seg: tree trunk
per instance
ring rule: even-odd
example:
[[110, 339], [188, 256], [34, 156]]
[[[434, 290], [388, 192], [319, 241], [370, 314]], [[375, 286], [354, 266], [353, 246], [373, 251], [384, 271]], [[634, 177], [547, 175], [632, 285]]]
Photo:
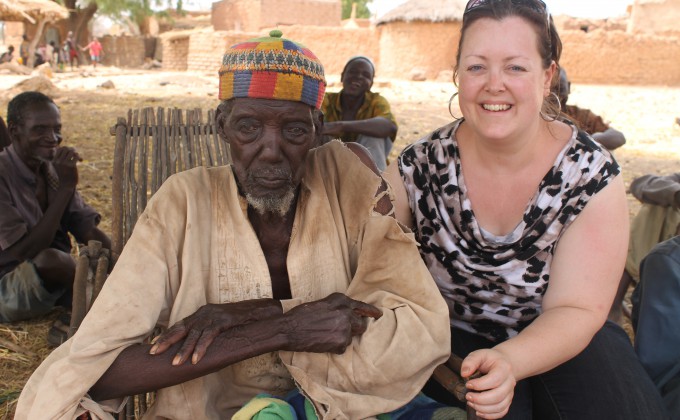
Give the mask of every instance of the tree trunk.
[[34, 37], [29, 44], [28, 53], [28, 58], [27, 63], [24, 64], [31, 69], [34, 67], [35, 59], [35, 55], [36, 47], [42, 37], [42, 35], [47, 19], [43, 18], [39, 20]]
[[73, 32], [73, 38], [76, 45], [76, 51], [78, 54], [78, 63], [81, 64], [79, 47], [88, 43], [87, 34], [85, 34], [85, 39], [81, 39], [84, 29], [86, 31], [89, 23], [98, 9], [98, 6], [95, 0], [90, 1], [85, 8], [80, 8], [77, 4], [77, 0], [65, 0], [64, 5], [69, 11], [69, 30]]

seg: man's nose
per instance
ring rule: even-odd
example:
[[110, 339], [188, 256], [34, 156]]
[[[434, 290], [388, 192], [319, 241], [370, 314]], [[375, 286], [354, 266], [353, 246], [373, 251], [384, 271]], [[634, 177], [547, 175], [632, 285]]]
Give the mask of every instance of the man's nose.
[[47, 133], [46, 137], [50, 139], [49, 140], [59, 144], [62, 142], [62, 134], [55, 130], [51, 130]]
[[265, 126], [261, 140], [262, 144], [262, 148], [260, 152], [260, 158], [273, 162], [281, 160], [282, 155], [281, 146], [283, 139], [280, 130], [274, 127]]

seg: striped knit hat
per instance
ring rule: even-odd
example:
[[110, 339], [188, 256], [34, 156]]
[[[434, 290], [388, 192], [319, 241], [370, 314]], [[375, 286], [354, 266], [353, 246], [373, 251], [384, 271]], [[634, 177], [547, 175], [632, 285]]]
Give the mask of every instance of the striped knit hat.
[[282, 38], [282, 31], [272, 30], [268, 37], [254, 39], [237, 44], [229, 48], [224, 55], [220, 71], [219, 100], [227, 100], [233, 98], [254, 98], [299, 101], [319, 109], [324, 96], [326, 85], [323, 67], [318, 58], [307, 48], [290, 40]]

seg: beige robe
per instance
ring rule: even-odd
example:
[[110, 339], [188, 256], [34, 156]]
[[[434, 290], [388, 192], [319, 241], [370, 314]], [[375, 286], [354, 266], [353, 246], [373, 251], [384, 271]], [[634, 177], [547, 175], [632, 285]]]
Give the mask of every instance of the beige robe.
[[[290, 243], [287, 264], [293, 299], [281, 302], [285, 310], [339, 291], [383, 309], [383, 317], [370, 323], [366, 332], [354, 341], [343, 355], [276, 352], [249, 359], [192, 381], [158, 391], [156, 402], [144, 418], [210, 419], [227, 418], [259, 391], [283, 396], [297, 385], [313, 402], [324, 419], [358, 419], [392, 411], [415, 397], [435, 367], [447, 358], [451, 347], [447, 307], [420, 257], [412, 233], [405, 233], [393, 218], [373, 212], [380, 180], [339, 142], [334, 142], [309, 152]], [[56, 418], [71, 419], [85, 409], [107, 419], [106, 411], [118, 408], [120, 401], [96, 403], [85, 394], [126, 346], [143, 341], [156, 326], [166, 327], [194, 313], [201, 305], [272, 297], [271, 280], [263, 252], [247, 217], [245, 202], [238, 193], [231, 167], [198, 168], [171, 177], [150, 201], [100, 295], [75, 336], [53, 352], [34, 373], [21, 394], [16, 413], [16, 419]]]

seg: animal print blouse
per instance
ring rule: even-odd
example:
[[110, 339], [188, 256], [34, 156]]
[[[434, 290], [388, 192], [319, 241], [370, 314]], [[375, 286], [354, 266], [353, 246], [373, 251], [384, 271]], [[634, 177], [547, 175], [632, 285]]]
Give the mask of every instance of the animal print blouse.
[[415, 222], [416, 237], [421, 245], [420, 253], [449, 306], [452, 326], [483, 336], [495, 342], [501, 342], [517, 334], [540, 314], [542, 299], [548, 285], [551, 261], [555, 247], [562, 234], [583, 209], [591, 197], [607, 185], [620, 171], [618, 164], [608, 152], [596, 144], [586, 133], [573, 128], [572, 137], [557, 157], [551, 170], [545, 175], [524, 214], [523, 219], [511, 234], [500, 238], [480, 228], [471, 207], [461, 169], [460, 157], [455, 134], [460, 122], [452, 122], [404, 149], [398, 159], [399, 169], [404, 181]]

